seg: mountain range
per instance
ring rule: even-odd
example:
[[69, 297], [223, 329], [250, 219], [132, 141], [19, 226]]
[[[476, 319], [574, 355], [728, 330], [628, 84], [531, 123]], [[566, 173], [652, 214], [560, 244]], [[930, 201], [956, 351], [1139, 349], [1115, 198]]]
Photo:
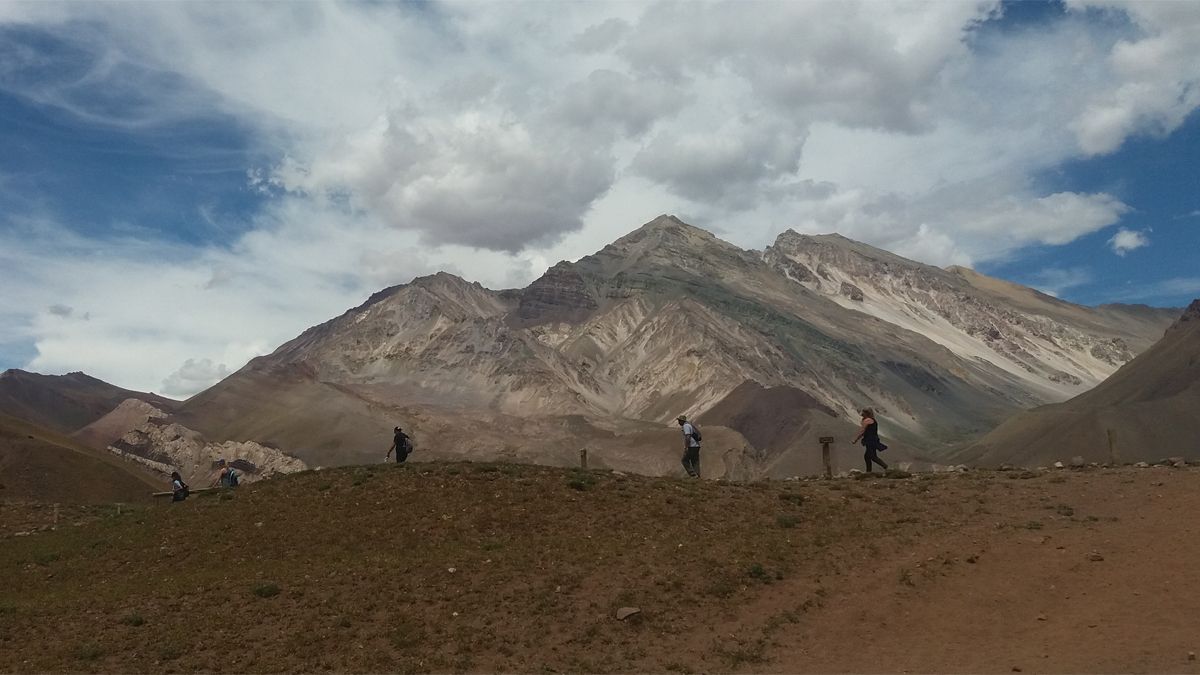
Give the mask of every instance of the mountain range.
[[592, 465], [655, 474], [677, 471], [681, 436], [672, 421], [677, 414], [693, 414], [704, 427], [706, 474], [742, 478], [818, 472], [820, 436], [835, 436], [835, 461], [841, 471], [859, 465], [856, 451], [849, 446], [862, 406], [876, 409], [892, 460], [907, 465], [943, 463], [1016, 412], [1069, 399], [1091, 389], [1158, 340], [1180, 311], [1132, 305], [1080, 306], [960, 267], [935, 268], [835, 235], [810, 236], [787, 231], [765, 250], [745, 250], [670, 216], [660, 216], [588, 257], [555, 265], [524, 289], [494, 291], [443, 272], [382, 290], [361, 305], [302, 334], [183, 403], [151, 404], [159, 412], [121, 413], [87, 432], [91, 443], [112, 443], [141, 428], [129, 445], [153, 446], [146, 424], [175, 426], [212, 442], [250, 442], [294, 456], [309, 466], [380, 461], [396, 424], [414, 434], [418, 458], [504, 459], [563, 465], [576, 464], [586, 448]]

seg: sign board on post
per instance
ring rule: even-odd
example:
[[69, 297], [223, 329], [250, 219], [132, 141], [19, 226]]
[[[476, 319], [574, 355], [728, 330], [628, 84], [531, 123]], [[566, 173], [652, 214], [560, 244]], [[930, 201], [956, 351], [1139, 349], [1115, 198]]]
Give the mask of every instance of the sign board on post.
[[826, 478], [832, 478], [833, 473], [832, 469], [830, 451], [830, 445], [836, 440], [831, 436], [823, 436], [818, 439], [822, 446], [822, 459]]

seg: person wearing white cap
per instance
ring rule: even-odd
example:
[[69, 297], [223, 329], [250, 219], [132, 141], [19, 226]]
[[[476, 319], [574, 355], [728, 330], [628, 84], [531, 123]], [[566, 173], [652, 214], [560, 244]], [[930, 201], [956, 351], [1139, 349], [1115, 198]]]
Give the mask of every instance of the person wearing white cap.
[[676, 420], [681, 427], [684, 438], [684, 453], [682, 459], [682, 464], [689, 477], [700, 478], [700, 461], [701, 435], [699, 429], [687, 419], [686, 415], [680, 415]]

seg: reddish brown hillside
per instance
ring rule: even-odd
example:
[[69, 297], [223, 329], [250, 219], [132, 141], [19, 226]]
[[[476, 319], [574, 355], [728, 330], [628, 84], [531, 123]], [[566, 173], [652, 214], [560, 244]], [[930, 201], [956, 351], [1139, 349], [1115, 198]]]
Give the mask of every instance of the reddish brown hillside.
[[138, 398], [165, 410], [172, 410], [178, 402], [156, 395], [124, 389], [79, 372], [59, 376], [45, 375], [13, 369], [0, 373], [0, 413], [31, 422], [39, 426], [62, 433], [71, 433], [99, 419], [128, 398]]
[[[793, 387], [765, 387], [753, 382], [745, 382], [698, 419], [706, 425], [718, 425], [738, 431], [756, 451], [755, 457], [765, 476], [782, 477], [820, 474], [823, 470], [819, 438], [832, 437], [836, 440], [831, 449], [833, 470], [840, 473], [856, 468], [863, 468], [862, 447], [850, 443], [857, 434], [858, 427], [838, 417], [835, 412], [807, 393]], [[887, 422], [883, 420], [883, 436], [890, 449], [882, 455], [885, 461], [912, 464], [915, 458], [888, 435]]]
[[[82, 512], [54, 530], [5, 539], [0, 551], [0, 672], [182, 672], [445, 672], [1197, 672], [1187, 653], [1200, 650], [1191, 621], [1200, 591], [1185, 580], [1198, 553], [1196, 528], [1178, 515], [1200, 509], [1200, 473], [1191, 469], [934, 474], [910, 478], [737, 484], [641, 478], [521, 466], [444, 464], [312, 471], [190, 501], [121, 512]], [[11, 533], [10, 515], [28, 532], [30, 513], [0, 509], [0, 533]], [[615, 612], [633, 606], [641, 612], [621, 622]]]
[[62, 435], [0, 414], [0, 502], [28, 501], [84, 504], [147, 501], [152, 491], [166, 489], [165, 484], [138, 467], [106, 453], [91, 450]]

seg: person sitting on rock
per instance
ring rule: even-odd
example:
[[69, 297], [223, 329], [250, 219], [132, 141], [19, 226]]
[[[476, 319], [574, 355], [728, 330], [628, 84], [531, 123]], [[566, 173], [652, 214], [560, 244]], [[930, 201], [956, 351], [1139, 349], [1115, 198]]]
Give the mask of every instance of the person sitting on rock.
[[888, 465], [879, 458], [877, 453], [888, 448], [881, 442], [878, 433], [878, 424], [872, 409], [866, 408], [861, 411], [862, 425], [859, 434], [853, 439], [852, 444], [860, 442], [860, 438], [866, 450], [864, 456], [867, 474], [872, 472], [873, 463], [882, 467], [886, 472]]

